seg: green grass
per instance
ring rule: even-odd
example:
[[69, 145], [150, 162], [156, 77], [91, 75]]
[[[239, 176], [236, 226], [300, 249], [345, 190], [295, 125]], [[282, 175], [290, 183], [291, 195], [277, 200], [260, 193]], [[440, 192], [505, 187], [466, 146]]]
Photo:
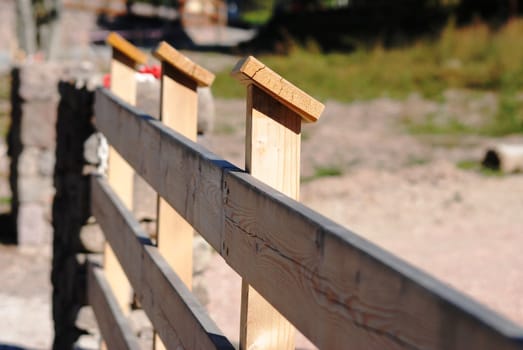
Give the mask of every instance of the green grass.
[[503, 173], [499, 170], [484, 167], [479, 162], [472, 160], [464, 160], [463, 161], [459, 161], [456, 165], [458, 168], [463, 170], [476, 172], [485, 176], [491, 176], [498, 177], [503, 176]]
[[250, 24], [255, 26], [259, 26], [264, 24], [268, 22], [271, 17], [272, 13], [271, 9], [269, 8], [265, 8], [267, 9], [262, 9], [245, 12], [242, 14], [241, 19], [246, 22]]
[[343, 172], [341, 168], [337, 166], [320, 166], [315, 168], [315, 171], [313, 175], [306, 177], [304, 177], [300, 180], [303, 182], [308, 182], [322, 178], [327, 177], [335, 177], [343, 175]]
[[10, 197], [0, 197], [0, 205], [10, 205], [12, 200], [11, 199]]
[[[456, 119], [450, 121], [448, 125], [431, 124], [430, 120], [424, 125], [413, 126], [413, 133], [476, 133], [496, 136], [523, 131], [523, 106], [516, 96], [523, 88], [523, 19], [516, 19], [495, 31], [481, 23], [465, 28], [456, 28], [451, 21], [436, 40], [424, 39], [404, 48], [385, 49], [380, 45], [369, 48], [364, 45], [352, 53], [320, 53], [319, 46], [311, 42], [302, 47], [295, 46], [288, 56], [266, 55], [259, 57], [265, 64], [289, 81], [321, 101], [332, 99], [345, 102], [383, 97], [402, 99], [414, 92], [420, 93], [426, 98], [441, 100], [443, 92], [450, 88], [477, 91], [496, 91], [500, 93], [498, 115], [479, 129], [469, 128]], [[229, 69], [217, 74], [214, 91], [217, 96], [228, 98], [244, 98], [245, 88], [230, 78]]]
[[414, 134], [418, 134], [441, 135], [459, 135], [464, 134], [473, 133], [473, 129], [472, 129], [455, 118], [452, 118], [444, 123], [437, 123], [434, 118], [434, 116], [429, 115], [422, 121], [414, 122], [407, 118], [403, 122], [410, 133]]
[[6, 137], [8, 130], [9, 125], [8, 110], [2, 107], [6, 106], [9, 99], [10, 91], [10, 81], [8, 75], [0, 75], [0, 137]]
[[0, 75], [0, 100], [8, 100], [10, 96], [10, 78], [6, 75]]

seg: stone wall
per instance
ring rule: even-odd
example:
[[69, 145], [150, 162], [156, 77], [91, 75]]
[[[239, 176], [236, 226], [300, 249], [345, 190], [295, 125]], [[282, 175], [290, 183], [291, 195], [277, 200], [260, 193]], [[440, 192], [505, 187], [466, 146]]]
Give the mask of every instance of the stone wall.
[[53, 177], [55, 154], [56, 133], [55, 128], [58, 103], [58, 92], [56, 87], [62, 70], [57, 64], [49, 63], [28, 63], [16, 67], [12, 72], [11, 101], [11, 125], [8, 137], [8, 153], [11, 159], [10, 172], [10, 182], [12, 194], [12, 214], [16, 227], [18, 243], [22, 245], [31, 245], [51, 242], [52, 231], [51, 222], [51, 207], [54, 194]]

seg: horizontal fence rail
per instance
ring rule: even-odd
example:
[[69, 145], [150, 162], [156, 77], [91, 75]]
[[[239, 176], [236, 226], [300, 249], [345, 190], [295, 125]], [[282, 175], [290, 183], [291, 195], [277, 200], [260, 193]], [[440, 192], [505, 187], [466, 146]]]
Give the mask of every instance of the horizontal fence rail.
[[[523, 329], [373, 244], [266, 185], [154, 119], [140, 112], [105, 89], [96, 91], [95, 115], [98, 129], [104, 133], [111, 144], [133, 168], [219, 252], [224, 260], [320, 349], [523, 349]], [[178, 341], [167, 327], [190, 327], [176, 332], [176, 338], [188, 348], [227, 348], [228, 344], [200, 309], [192, 307], [190, 292], [162, 260], [155, 247], [149, 245], [134, 221], [103, 180], [94, 177], [92, 190], [93, 210], [143, 305], [163, 341], [170, 347]], [[201, 337], [203, 343], [195, 345], [193, 337]]]
[[140, 350], [141, 348], [135, 336], [134, 335], [127, 319], [121, 310], [102, 269], [94, 263], [89, 262], [88, 267], [88, 300], [93, 309], [104, 340], [109, 349], [119, 349]]
[[142, 230], [139, 224], [133, 216], [110, 187], [104, 178], [94, 175], [91, 182], [92, 190], [92, 210], [121, 264], [133, 288], [138, 300], [165, 344], [170, 349], [177, 349], [181, 347], [187, 349], [217, 349], [230, 350], [235, 349], [207, 315], [195, 298], [180, 279], [172, 270], [156, 248]]

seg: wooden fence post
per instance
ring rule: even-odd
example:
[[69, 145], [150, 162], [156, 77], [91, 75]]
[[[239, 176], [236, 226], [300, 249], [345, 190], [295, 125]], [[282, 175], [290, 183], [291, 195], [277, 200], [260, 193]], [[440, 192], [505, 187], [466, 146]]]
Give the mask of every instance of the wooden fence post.
[[[301, 125], [302, 121], [313, 122], [319, 118], [324, 106], [279, 76], [256, 59], [251, 56], [240, 61], [233, 70], [232, 75], [247, 86], [246, 161], [246, 169], [250, 174], [292, 198], [299, 200]], [[240, 349], [294, 349], [295, 328], [282, 316], [244, 280], [242, 286], [241, 324], [240, 335]]]
[[[154, 52], [154, 56], [162, 62], [160, 120], [167, 126], [195, 142], [197, 138], [197, 113], [198, 103], [197, 86], [211, 86], [215, 75], [196, 64], [165, 42], [161, 42]], [[158, 250], [189, 289], [192, 289], [193, 255], [193, 227], [162, 198], [158, 196], [157, 237]], [[154, 349], [165, 349], [156, 335]]]
[[[111, 33], [106, 40], [113, 50], [111, 65], [111, 85], [110, 90], [117, 96], [132, 105], [136, 105], [136, 97], [137, 85], [135, 75], [135, 67], [146, 62], [147, 56], [116, 33]], [[109, 154], [108, 169], [107, 173], [108, 181], [114, 190], [130, 210], [132, 209], [133, 187], [133, 179], [134, 173], [132, 169], [124, 159], [111, 146]], [[126, 314], [130, 312], [132, 293], [131, 287], [111, 247], [106, 242], [104, 256], [104, 267], [108, 281], [123, 312]]]

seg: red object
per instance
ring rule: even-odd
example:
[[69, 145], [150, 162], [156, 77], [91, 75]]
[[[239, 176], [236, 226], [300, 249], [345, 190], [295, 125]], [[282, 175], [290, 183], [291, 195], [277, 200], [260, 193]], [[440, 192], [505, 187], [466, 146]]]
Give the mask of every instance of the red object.
[[139, 71], [140, 73], [149, 74], [153, 75], [156, 79], [159, 79], [161, 75], [161, 66], [157, 65], [152, 65], [154, 66], [146, 66], [142, 67]]
[[[154, 65], [152, 66], [144, 66], [139, 69], [138, 72], [142, 74], [149, 74], [153, 75], [158, 80], [161, 76], [161, 66], [159, 65]], [[105, 88], [109, 88], [111, 84], [111, 78], [110, 74], [106, 74], [103, 78], [103, 85]]]

